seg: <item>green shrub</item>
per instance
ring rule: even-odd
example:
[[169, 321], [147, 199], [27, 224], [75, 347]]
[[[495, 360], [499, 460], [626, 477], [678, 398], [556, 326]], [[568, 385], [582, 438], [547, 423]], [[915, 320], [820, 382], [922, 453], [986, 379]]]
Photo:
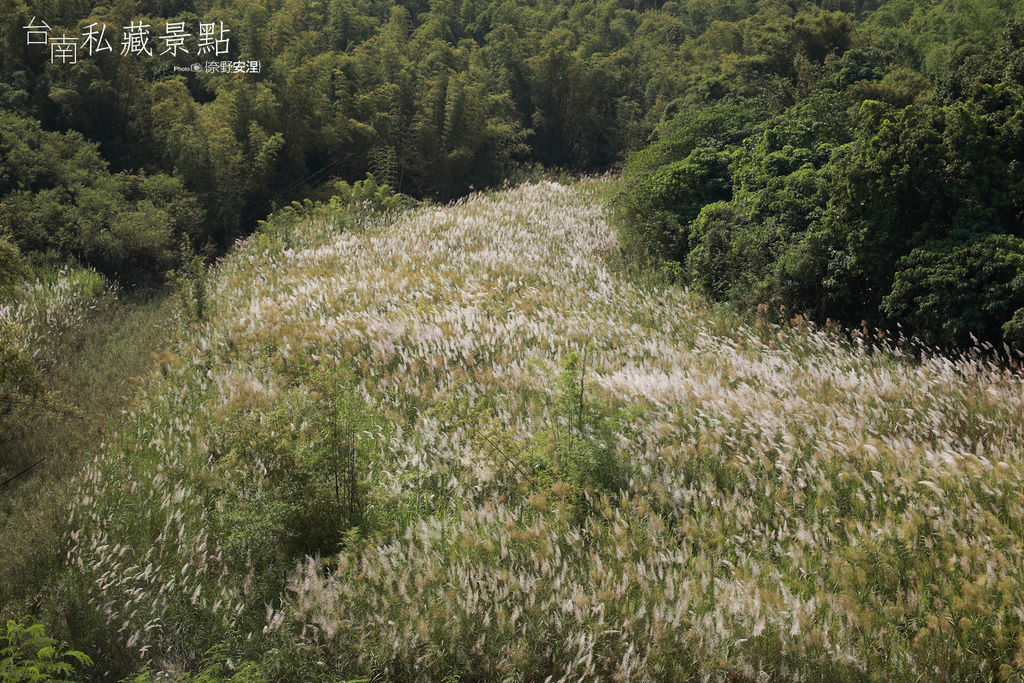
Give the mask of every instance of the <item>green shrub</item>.
[[77, 260], [127, 284], [150, 284], [174, 264], [174, 243], [179, 236], [196, 237], [200, 231], [205, 212], [179, 180], [169, 176], [121, 173], [111, 174], [95, 143], [86, 140], [77, 132], [60, 133], [43, 130], [37, 122], [0, 110], [0, 222], [7, 226], [15, 243], [24, 253], [32, 253], [37, 260], [61, 263]]
[[[20, 326], [4, 315], [0, 314], [0, 416], [6, 414], [14, 403], [24, 398], [33, 398], [39, 396], [43, 389], [41, 376], [22, 342], [25, 333]], [[0, 231], [0, 306], [8, 304], [18, 286], [29, 273], [17, 248]]]
[[610, 406], [602, 406], [586, 394], [586, 348], [582, 356], [573, 350], [567, 353], [561, 364], [554, 409], [554, 415], [558, 423], [553, 429], [550, 457], [553, 464], [552, 489], [561, 489], [578, 513], [584, 513], [591, 509], [592, 503], [602, 495], [615, 498], [629, 486], [629, 464], [625, 454], [620, 451], [616, 436], [622, 427], [619, 414]]
[[652, 211], [663, 217], [656, 224], [656, 232], [649, 237], [671, 257], [677, 259], [684, 258], [692, 246], [687, 227], [705, 205], [719, 201], [729, 201], [732, 191], [728, 169], [729, 161], [728, 155], [710, 148], [702, 147], [693, 150], [685, 159], [662, 166], [654, 172], [640, 191], [644, 193]]
[[29, 276], [29, 270], [17, 247], [0, 226], [0, 304], [13, 294], [17, 286]]
[[13, 683], [21, 681], [39, 682], [71, 680], [70, 676], [75, 673], [76, 666], [87, 667], [92, 666], [92, 660], [80, 651], [66, 649], [66, 645], [46, 635], [44, 625], [26, 618], [22, 621], [7, 620], [6, 633], [0, 633], [0, 679]]
[[288, 205], [274, 211], [264, 220], [258, 222], [258, 231], [262, 234], [268, 234], [287, 229], [300, 220], [321, 218], [343, 225], [348, 223], [349, 214], [357, 209], [381, 212], [396, 211], [414, 207], [418, 203], [412, 198], [396, 191], [386, 184], [378, 183], [373, 174], [368, 174], [366, 178], [351, 184], [339, 179], [327, 185], [328, 190], [331, 194], [328, 200], [314, 201], [308, 198], [301, 201], [293, 201]]
[[934, 242], [916, 249], [900, 261], [891, 292], [883, 299], [882, 310], [893, 318], [906, 322], [910, 330], [917, 333], [930, 343], [942, 345], [970, 345], [972, 334], [984, 339], [997, 339], [1003, 334], [1009, 341], [1019, 344], [1020, 340], [1015, 338], [1014, 320], [1024, 311], [1024, 239], [1010, 235], [988, 235], [963, 242]]
[[41, 396], [44, 390], [42, 378], [37, 367], [22, 344], [23, 333], [20, 327], [6, 321], [0, 320], [0, 417], [4, 416], [12, 406], [26, 400], [30, 400]]
[[313, 398], [305, 391], [290, 393], [266, 408], [240, 408], [231, 419], [218, 424], [213, 440], [214, 457], [228, 473], [242, 466], [248, 474], [226, 494], [218, 508], [222, 515], [223, 542], [231, 564], [243, 572], [256, 565], [261, 578], [268, 578], [268, 599], [272, 599], [275, 580], [269, 568], [290, 566], [290, 560], [303, 555], [329, 555], [338, 552], [352, 528], [367, 525], [365, 466], [378, 447], [376, 436], [383, 425], [352, 379], [339, 370], [301, 369], [300, 375], [313, 391]]
[[209, 305], [208, 296], [208, 273], [203, 260], [193, 249], [189, 240], [182, 238], [178, 259], [180, 264], [179, 268], [168, 270], [166, 277], [178, 300], [187, 321], [201, 321], [205, 319]]
[[754, 122], [764, 115], [753, 105], [720, 105], [703, 108], [684, 108], [660, 126], [658, 138], [651, 146], [632, 155], [624, 169], [625, 189], [616, 200], [618, 212], [624, 217], [624, 236], [627, 246], [641, 252], [683, 261], [692, 245], [688, 237], [688, 223], [694, 219], [704, 205], [732, 197], [728, 149], [750, 134]]

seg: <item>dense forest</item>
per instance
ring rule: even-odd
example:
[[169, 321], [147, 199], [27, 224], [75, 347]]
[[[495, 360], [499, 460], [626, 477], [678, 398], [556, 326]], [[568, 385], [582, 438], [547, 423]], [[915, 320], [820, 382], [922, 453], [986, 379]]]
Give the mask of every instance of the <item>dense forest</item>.
[[[295, 675], [476, 678], [619, 675], [636, 656], [638, 676], [839, 677], [1015, 676], [1024, 670], [1024, 644], [1017, 618], [1020, 512], [1019, 366], [1024, 344], [1024, 0], [111, 0], [0, 1], [0, 547], [0, 620], [30, 614], [104, 665], [87, 677]], [[494, 574], [581, 546], [595, 540], [594, 557], [562, 560], [580, 592], [552, 584], [521, 639], [502, 630], [518, 618], [498, 608], [483, 626], [467, 606], [461, 635], [447, 639], [443, 608], [400, 639], [380, 615], [413, 621], [414, 604], [384, 601], [407, 578], [437, 606], [458, 572], [488, 561]], [[693, 608], [729, 637], [679, 638], [704, 624], [663, 625], [675, 582], [723, 567], [771, 594], [777, 620], [729, 623], [710, 580]], [[597, 581], [632, 582], [636, 565], [676, 553], [688, 532], [686, 563], [608, 603], [615, 632], [585, 608]], [[0, 635], [0, 668], [19, 650], [50, 653], [39, 666], [83, 664], [34, 627], [13, 622]], [[916, 482], [933, 486], [958, 519], [908, 549], [896, 539], [932, 523]], [[778, 545], [729, 545], [749, 531], [749, 514], [802, 520]], [[986, 481], [963, 486], [934, 464], [954, 451], [977, 453]], [[458, 301], [475, 313], [417, 320], [438, 336], [411, 351], [410, 315]], [[643, 653], [597, 633], [627, 633], [633, 609], [648, 629]], [[375, 553], [399, 547], [423, 575], [392, 575]], [[548, 647], [544, 634], [579, 617], [581, 641]], [[365, 597], [340, 572], [357, 565], [381, 582]], [[696, 410], [668, 386], [688, 386], [726, 417]], [[543, 539], [545, 549], [498, 557], [495, 544]], [[125, 548], [153, 546], [155, 570], [125, 562]], [[432, 546], [447, 531], [474, 535], [483, 547]], [[485, 628], [495, 629], [489, 657], [463, 658]], [[898, 534], [867, 539], [860, 532], [902, 514]], [[929, 585], [917, 580], [935, 552], [950, 560]], [[793, 601], [827, 594], [833, 602], [801, 617]], [[366, 289], [366, 273], [406, 309], [395, 310]], [[651, 335], [672, 363], [660, 367], [635, 330]], [[97, 608], [91, 586], [103, 584], [123, 602]], [[951, 654], [943, 624], [969, 623]], [[137, 591], [170, 584], [148, 612]], [[973, 588], [982, 558], [1003, 573]], [[570, 190], [530, 183], [553, 177], [577, 179]], [[609, 336], [587, 356], [595, 318]], [[812, 497], [803, 489], [808, 470], [827, 483]], [[821, 540], [824, 554], [804, 553], [809, 528]], [[74, 61], [56, 50], [69, 36], [78, 40]], [[491, 315], [518, 321], [481, 332]], [[181, 52], [163, 50], [182, 31], [188, 35]], [[810, 409], [838, 405], [835, 422]], [[796, 470], [772, 469], [783, 452]], [[353, 600], [364, 621], [341, 614]], [[322, 616], [334, 631], [306, 629]], [[793, 394], [772, 394], [792, 377]]]
[[[44, 10], [6, 3], [3, 66], [4, 135], [19, 141], [21, 153], [5, 154], [4, 222], [22, 249], [68, 255], [134, 283], [144, 275], [136, 266], [144, 261], [155, 275], [170, 262], [166, 257], [180, 234], [222, 250], [264, 216], [274, 201], [309, 196], [336, 178], [355, 181], [369, 174], [409, 195], [446, 200], [504, 180], [529, 162], [581, 170], [606, 169], [643, 140], [654, 114], [683, 90], [678, 81], [655, 85], [663, 65], [649, 47], [667, 48], [685, 37], [681, 27], [668, 39], [655, 18], [610, 4], [570, 7], [563, 4], [384, 3], [347, 2], [311, 3], [160, 4], [126, 3], [90, 12], [84, 3], [57, 3]], [[79, 34], [83, 27], [99, 21], [117, 30], [135, 20], [151, 25], [154, 39], [172, 19], [194, 24], [213, 16], [232, 30], [229, 58], [260, 61], [260, 74], [173, 74], [173, 57], [96, 53], [73, 66], [49, 63], [49, 52], [26, 44], [24, 26], [44, 17], [55, 32]], [[180, 54], [176, 62], [190, 64], [196, 56]]]
[[654, 144], [630, 158], [627, 174], [632, 183], [625, 206], [636, 235], [682, 266], [687, 278], [715, 297], [752, 307], [780, 308], [817, 320], [883, 327], [919, 336], [927, 344], [967, 347], [980, 340], [1024, 347], [1024, 25], [1018, 21], [1002, 27], [998, 10], [960, 3], [955, 10], [937, 6], [924, 13], [891, 2], [874, 12], [860, 28], [846, 18], [833, 16], [817, 28], [795, 26], [783, 44], [789, 53], [755, 52], [725, 81], [724, 90], [744, 95], [708, 103], [684, 97], [676, 103], [681, 113], [659, 125]]
[[[716, 297], [842, 322], [903, 329], [935, 344], [970, 344], [970, 335], [993, 342], [1024, 343], [1022, 92], [1024, 36], [1019, 3], [990, 0], [947, 2], [573, 2], [374, 2], [121, 2], [95, 8], [80, 2], [25, 3], [3, 0], [4, 32], [0, 56], [0, 223], [6, 240], [37, 263], [79, 262], [129, 285], [154, 284], [179, 259], [182, 237], [201, 254], [221, 253], [275, 207], [297, 198], [328, 198], [338, 181], [355, 182], [367, 176], [417, 198], [445, 200], [545, 167], [592, 173], [628, 164], [624, 216], [646, 251], [680, 264], [683, 277]], [[259, 61], [259, 74], [173, 71], [200, 58], [195, 54], [121, 54], [122, 27], [144, 23], [154, 43], [174, 21], [191, 30], [208, 19], [227, 29], [224, 59]], [[80, 36], [102, 23], [114, 48], [64, 63], [26, 37], [33, 20], [54, 34]]]

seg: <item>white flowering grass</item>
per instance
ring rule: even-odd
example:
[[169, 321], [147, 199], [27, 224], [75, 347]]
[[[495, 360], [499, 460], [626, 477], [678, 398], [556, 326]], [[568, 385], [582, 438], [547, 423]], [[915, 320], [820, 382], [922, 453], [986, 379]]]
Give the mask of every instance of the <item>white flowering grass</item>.
[[15, 350], [45, 364], [54, 360], [45, 356], [59, 346], [59, 338], [80, 328], [85, 324], [90, 313], [97, 308], [99, 298], [107, 288], [101, 275], [91, 270], [66, 267], [43, 278], [27, 282], [17, 289], [12, 300], [0, 304], [0, 325], [9, 325], [18, 331]]
[[[220, 265], [211, 284], [211, 317], [167, 357], [117, 443], [108, 446], [79, 484], [67, 557], [93, 610], [138, 663], [188, 668], [208, 645], [226, 641], [238, 656], [261, 660], [270, 675], [437, 679], [450, 674], [486, 679], [869, 678], [877, 679], [1018, 678], [1024, 673], [1022, 377], [982, 360], [929, 355], [917, 363], [894, 349], [879, 353], [806, 325], [747, 324], [674, 286], [639, 286], [607, 265], [617, 238], [605, 215], [603, 180], [572, 185], [541, 183], [399, 215], [311, 221], [251, 238]], [[360, 516], [338, 512], [322, 453], [337, 452], [323, 434], [337, 394], [369, 416], [343, 439], [359, 455]], [[323, 380], [344, 370], [344, 383]]]
[[68, 268], [60, 271], [36, 270], [37, 279], [22, 283], [0, 310], [0, 345], [6, 371], [0, 379], [0, 482], [8, 482], [0, 486], [0, 620], [33, 614], [64, 640], [77, 640], [64, 625], [75, 628], [83, 621], [78, 615], [66, 618], [75, 603], [62, 592], [64, 522], [73, 489], [73, 477], [92, 457], [97, 445], [109, 438], [138, 384], [132, 379], [152, 373], [152, 352], [165, 342], [174, 323], [162, 298], [144, 299], [118, 291], [94, 271]]

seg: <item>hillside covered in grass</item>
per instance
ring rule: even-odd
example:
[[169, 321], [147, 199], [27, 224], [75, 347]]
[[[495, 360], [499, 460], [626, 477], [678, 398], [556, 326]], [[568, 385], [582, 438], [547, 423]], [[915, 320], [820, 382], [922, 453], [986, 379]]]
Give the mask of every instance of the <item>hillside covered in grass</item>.
[[985, 359], [913, 355], [795, 320], [782, 326], [729, 313], [676, 286], [628, 275], [617, 263], [617, 236], [606, 215], [611, 182], [591, 179], [569, 186], [546, 182], [404, 212], [316, 211], [304, 220], [271, 222], [226, 258], [211, 275], [206, 316], [166, 353], [123, 424], [78, 480], [68, 519], [67, 572], [55, 610], [64, 615], [69, 641], [99, 662], [92, 675], [196, 671], [209, 648], [220, 646], [224, 670], [271, 678], [516, 679], [789, 678], [1013, 678], [1024, 672], [1022, 617], [1024, 385], [1020, 376]]

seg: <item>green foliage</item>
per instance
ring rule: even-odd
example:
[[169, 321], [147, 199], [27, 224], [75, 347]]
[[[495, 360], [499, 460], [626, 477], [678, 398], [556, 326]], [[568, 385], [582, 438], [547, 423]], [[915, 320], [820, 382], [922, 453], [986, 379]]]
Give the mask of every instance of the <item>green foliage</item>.
[[492, 438], [484, 439], [482, 445], [489, 450], [498, 452], [512, 468], [508, 473], [519, 481], [518, 487], [524, 496], [541, 498], [568, 508], [577, 522], [583, 523], [601, 500], [617, 500], [620, 494], [628, 488], [631, 464], [619, 441], [619, 435], [628, 431], [629, 413], [588, 393], [586, 382], [586, 361], [590, 345], [586, 344], [582, 354], [575, 351], [568, 352], [559, 365], [560, 369], [549, 408], [552, 422], [548, 429], [537, 433], [531, 441], [523, 443], [513, 441], [500, 444]]
[[326, 185], [320, 194], [330, 194], [325, 200], [315, 201], [308, 198], [301, 201], [294, 201], [289, 205], [275, 211], [266, 219], [259, 222], [260, 233], [269, 234], [281, 230], [286, 230], [298, 221], [318, 218], [330, 221], [340, 226], [347, 226], [353, 213], [362, 211], [387, 212], [404, 210], [415, 207], [418, 203], [409, 196], [396, 192], [387, 184], [378, 183], [373, 174], [369, 174], [366, 178], [350, 184], [343, 180], [336, 180]]
[[37, 122], [0, 110], [0, 221], [8, 227], [14, 242], [23, 251], [56, 263], [76, 259], [128, 284], [149, 284], [172, 264], [175, 236], [197, 234], [203, 211], [178, 180], [164, 175], [111, 174], [96, 145], [76, 132], [60, 133], [44, 131]]
[[8, 415], [14, 405], [40, 397], [44, 391], [42, 376], [23, 343], [24, 332], [19, 325], [0, 319], [0, 417]]
[[562, 360], [554, 413], [561, 423], [556, 427], [552, 455], [556, 468], [571, 487], [569, 494], [579, 508], [589, 499], [601, 494], [615, 496], [628, 487], [628, 465], [619, 451], [616, 435], [619, 431], [618, 415], [586, 396], [586, 367], [587, 347], [582, 356], [573, 350]]
[[203, 260], [192, 248], [191, 242], [183, 238], [179, 250], [179, 268], [168, 270], [166, 278], [180, 304], [186, 320], [199, 323], [205, 319], [209, 305], [208, 296], [208, 272]]
[[[1024, 347], [1024, 308], [1017, 310], [1010, 319], [1003, 326], [1002, 332], [1008, 343], [1018, 348]], [[1015, 289], [1019, 290], [1022, 283], [1015, 279], [1014, 284]]]
[[727, 155], [710, 148], [696, 148], [684, 159], [658, 168], [649, 178], [643, 191], [652, 203], [656, 204], [666, 223], [673, 226], [676, 230], [662, 236], [660, 240], [667, 253], [679, 258], [690, 252], [689, 223], [695, 219], [705, 205], [720, 201], [727, 201], [731, 196], [731, 184], [728, 171], [729, 159]]
[[0, 228], [0, 302], [5, 302], [13, 295], [17, 285], [28, 278], [30, 272], [25, 263], [23, 258], [16, 245], [12, 243], [4, 231]]
[[1024, 314], [1024, 239], [1008, 235], [991, 234], [963, 243], [929, 243], [914, 250], [900, 261], [891, 293], [883, 300], [882, 309], [893, 318], [905, 321], [912, 332], [918, 332], [928, 343], [968, 345], [972, 334], [983, 339], [999, 339], [1002, 332], [1012, 343], [1019, 344], [1019, 339], [1015, 338], [1014, 318]]
[[[750, 88], [744, 76], [728, 87], [736, 104], [694, 104], [659, 129], [656, 140], [626, 164], [626, 189], [619, 201], [627, 231], [654, 256], [680, 263], [686, 280], [716, 298], [751, 308], [796, 311], [815, 319], [894, 328], [899, 325], [934, 345], [969, 345], [971, 338], [1019, 344], [1014, 317], [1021, 304], [1015, 283], [1022, 272], [1014, 240], [1024, 236], [1024, 170], [1019, 155], [1024, 136], [1024, 80], [1004, 60], [1021, 52], [1021, 30], [1009, 11], [989, 7], [986, 21], [1008, 25], [995, 43], [974, 36], [969, 60], [961, 53], [949, 56], [946, 65], [925, 68], [911, 57], [894, 63], [885, 57], [897, 53], [906, 28], [880, 30], [857, 45], [837, 17], [801, 15], [796, 24], [811, 32], [788, 47], [762, 37], [739, 73], [752, 69], [786, 78], [793, 92], [786, 105]], [[953, 9], [930, 9], [934, 21], [964, 21]], [[928, 34], [914, 36], [922, 45]]]
[[11, 683], [23, 682], [70, 681], [76, 667], [90, 667], [93, 661], [81, 651], [66, 648], [66, 644], [61, 644], [46, 635], [44, 625], [26, 619], [22, 621], [7, 620], [5, 633], [0, 633], [0, 678]]
[[[343, 511], [349, 529], [365, 523], [365, 484], [362, 480], [367, 464], [379, 447], [376, 441], [378, 428], [383, 426], [379, 418], [372, 413], [364, 396], [360, 394], [354, 378], [339, 370], [331, 372], [317, 370], [311, 378], [310, 385], [327, 398], [327, 419], [321, 420], [316, 439], [316, 445], [309, 454], [305, 465], [318, 473], [320, 487], [326, 479], [328, 490], [333, 483], [333, 505]], [[317, 520], [311, 518], [310, 525], [317, 525]]]
[[221, 472], [238, 477], [237, 467], [247, 472], [238, 485], [225, 492], [218, 508], [222, 517], [223, 543], [229, 563], [242, 571], [258, 566], [257, 579], [269, 602], [281, 587], [279, 571], [287, 568], [293, 559], [307, 555], [329, 555], [341, 550], [354, 529], [374, 526], [375, 512], [368, 509], [365, 478], [368, 462], [376, 453], [385, 424], [359, 391], [356, 382], [342, 371], [303, 366], [296, 377], [310, 390], [297, 391], [275, 405], [273, 410], [255, 410], [240, 406], [233, 418], [218, 425], [213, 436], [213, 452]]
[[416, 203], [412, 198], [395, 191], [391, 186], [385, 183], [378, 183], [373, 174], [369, 174], [366, 178], [351, 184], [343, 180], [336, 180], [332, 185], [333, 192], [327, 204], [327, 209], [336, 211], [352, 205], [357, 205], [381, 212], [398, 210], [413, 207]]
[[[0, 415], [6, 415], [14, 404], [39, 397], [43, 392], [42, 378], [23, 341], [25, 333], [18, 323], [4, 316], [0, 318]], [[0, 232], [0, 305], [11, 305], [18, 284], [27, 277], [29, 272], [16, 246]]]
[[759, 116], [753, 106], [718, 105], [706, 107], [688, 107], [660, 126], [657, 140], [649, 147], [631, 156], [625, 170], [627, 191], [618, 198], [618, 208], [625, 218], [625, 237], [631, 247], [683, 262], [692, 247], [688, 225], [706, 204], [731, 199], [732, 187], [727, 148], [748, 136], [752, 122]]

